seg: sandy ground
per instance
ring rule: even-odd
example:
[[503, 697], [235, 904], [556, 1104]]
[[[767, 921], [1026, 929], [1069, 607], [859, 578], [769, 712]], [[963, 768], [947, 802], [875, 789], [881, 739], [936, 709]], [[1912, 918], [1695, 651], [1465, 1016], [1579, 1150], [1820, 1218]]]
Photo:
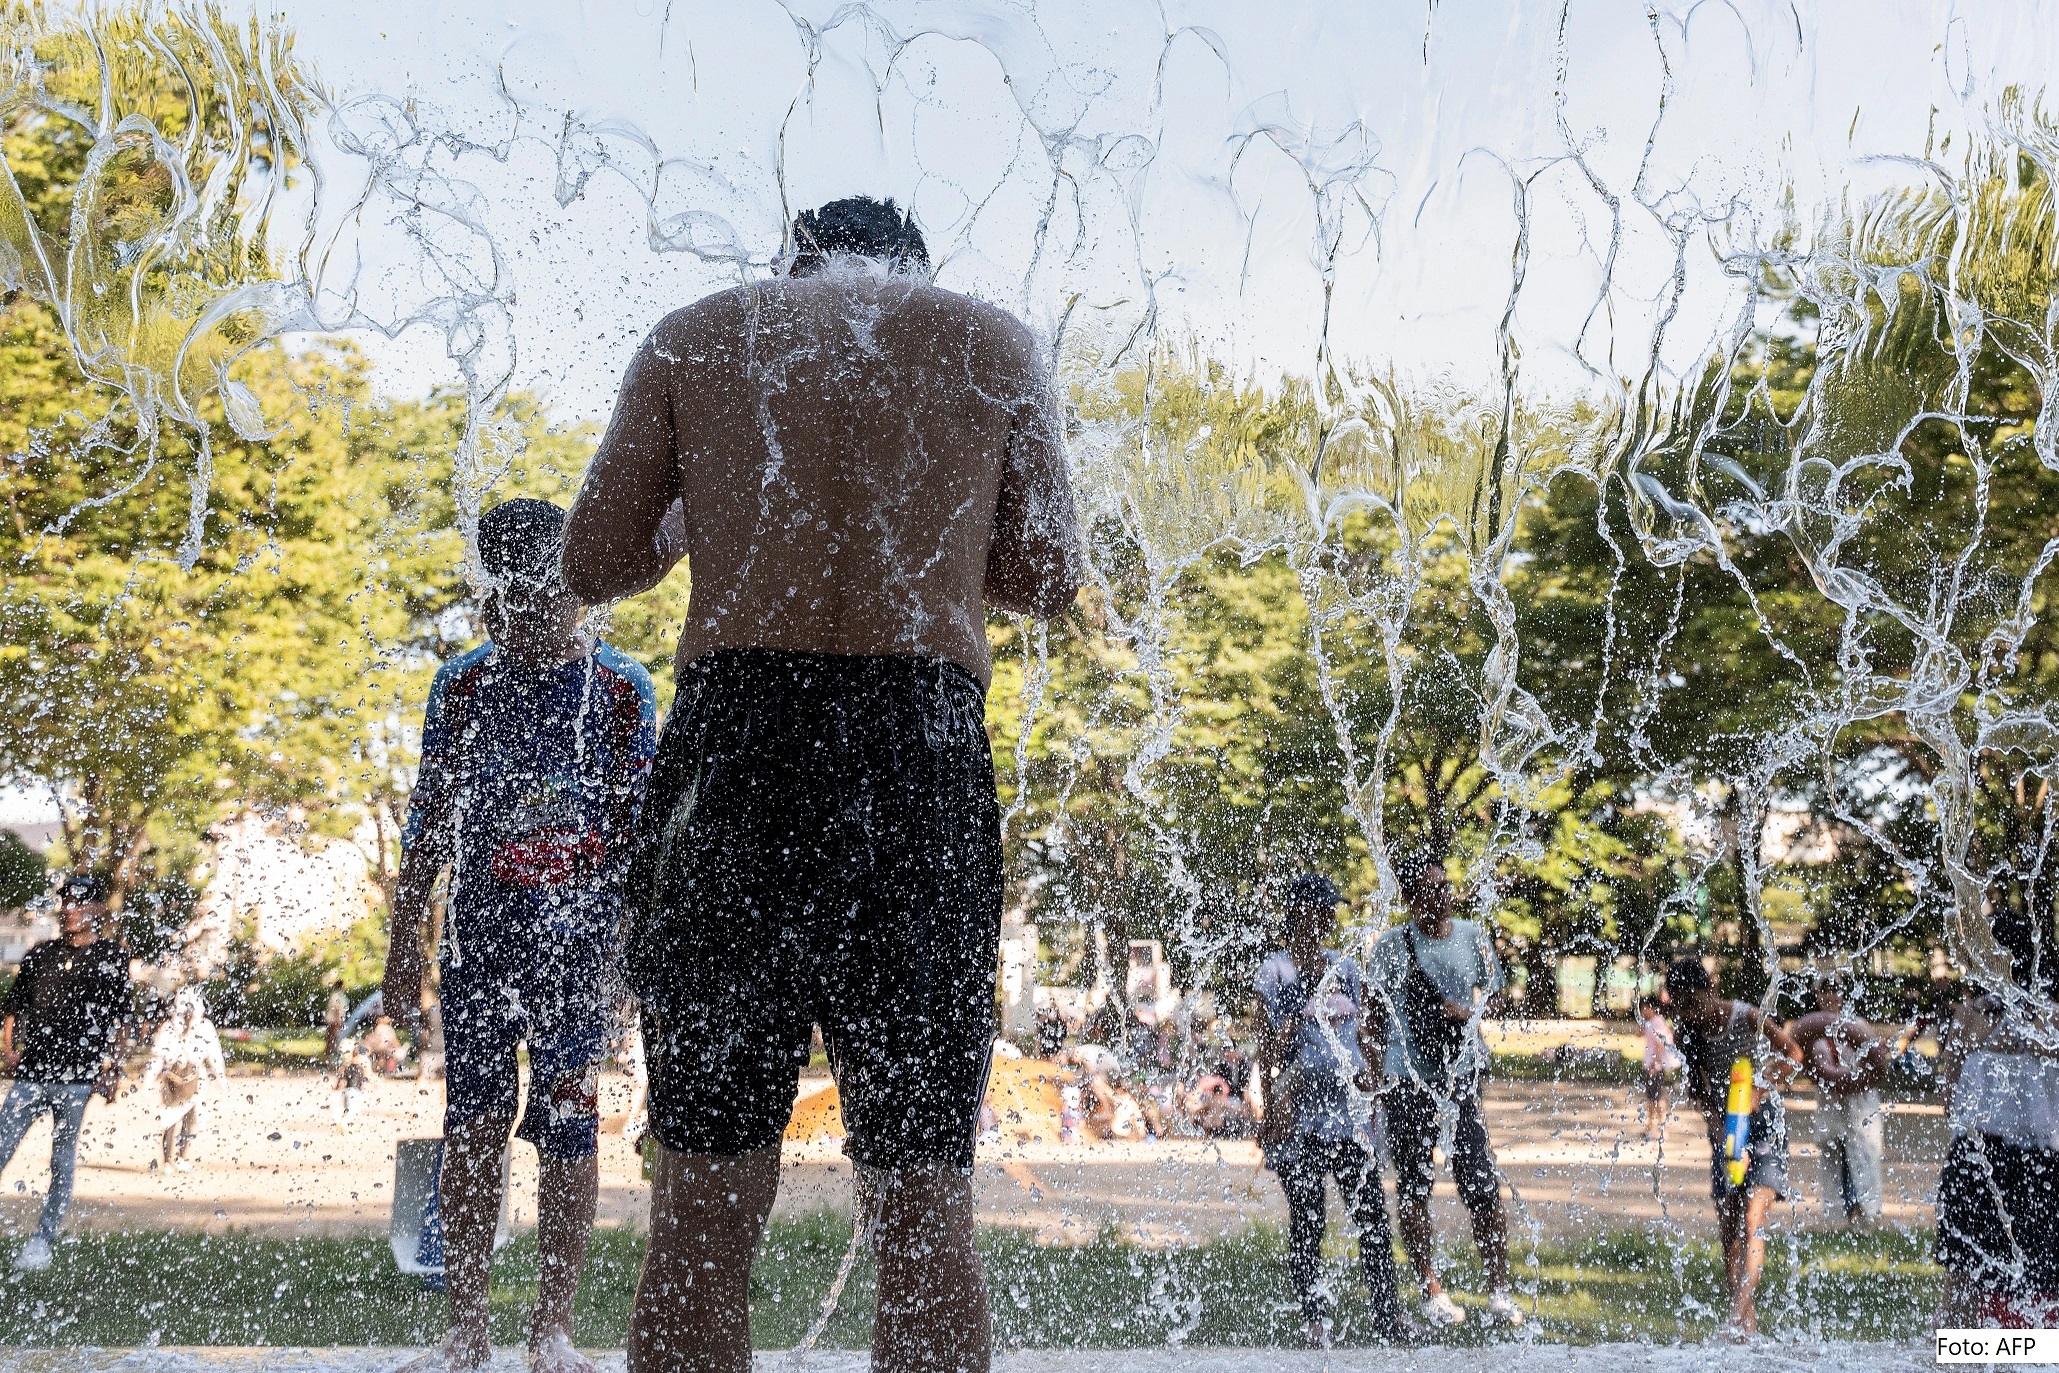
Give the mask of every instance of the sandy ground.
[[[1603, 1366], [1615, 1373], [1687, 1373], [1690, 1369], [1724, 1373], [1790, 1373], [1801, 1368], [1831, 1373], [1910, 1373], [1935, 1366], [1925, 1345], [1834, 1345], [1760, 1343], [1743, 1347], [1717, 1345], [1668, 1347], [1608, 1345], [1575, 1348], [1518, 1343], [1480, 1348], [1391, 1351], [1340, 1350], [1324, 1353], [1272, 1350], [1185, 1349], [1154, 1351], [1003, 1351], [993, 1360], [996, 1373], [1309, 1373], [1580, 1373]], [[0, 1351], [0, 1373], [279, 1373], [387, 1373], [409, 1350], [172, 1350], [127, 1351]], [[760, 1351], [753, 1362], [759, 1373], [861, 1373], [869, 1367], [866, 1354], [832, 1350], [797, 1359], [789, 1353]], [[492, 1368], [515, 1373], [524, 1366], [518, 1350], [499, 1351]], [[612, 1352], [595, 1356], [605, 1373], [620, 1373], [623, 1356]]]
[[[88, 1110], [71, 1227], [98, 1229], [233, 1229], [274, 1234], [385, 1232], [390, 1207], [396, 1139], [440, 1134], [441, 1083], [376, 1081], [358, 1118], [344, 1122], [330, 1080], [310, 1073], [235, 1076], [214, 1105], [189, 1173], [154, 1169], [155, 1117], [135, 1094]], [[976, 1180], [981, 1216], [987, 1223], [1029, 1228], [1049, 1242], [1078, 1242], [1114, 1223], [1142, 1243], [1193, 1243], [1237, 1230], [1255, 1220], [1284, 1224], [1280, 1191], [1249, 1142], [1058, 1143], [1044, 1107], [1056, 1093], [1040, 1065], [1027, 1062], [995, 1077], [1004, 1139], [982, 1149]], [[1495, 1082], [1487, 1094], [1490, 1131], [1516, 1199], [1512, 1220], [1519, 1242], [1655, 1221], [1707, 1226], [1707, 1149], [1696, 1120], [1677, 1115], [1663, 1147], [1639, 1140], [1633, 1091], [1620, 1088]], [[849, 1209], [850, 1170], [839, 1153], [833, 1087], [806, 1081], [789, 1139], [778, 1210], [785, 1215]], [[1926, 1228], [1946, 1135], [1936, 1107], [1904, 1105], [1888, 1120], [1887, 1222]], [[602, 1224], [642, 1226], [649, 1193], [620, 1129], [630, 1090], [626, 1078], [609, 1075], [602, 1083]], [[18, 1236], [32, 1226], [46, 1180], [48, 1123], [35, 1127], [0, 1183], [0, 1229]], [[1805, 1099], [1795, 1101], [1791, 1197], [1781, 1216], [1789, 1224], [1822, 1224], [1819, 1169]], [[517, 1228], [534, 1223], [534, 1155], [516, 1145], [511, 1215]], [[1462, 1224], [1447, 1180], [1437, 1190], [1442, 1223]]]

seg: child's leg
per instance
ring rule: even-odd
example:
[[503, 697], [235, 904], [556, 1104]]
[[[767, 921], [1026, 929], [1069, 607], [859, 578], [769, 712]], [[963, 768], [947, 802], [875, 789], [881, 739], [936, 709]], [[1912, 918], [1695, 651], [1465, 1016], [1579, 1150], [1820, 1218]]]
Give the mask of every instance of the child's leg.
[[445, 1149], [439, 1185], [446, 1258], [445, 1274], [452, 1318], [450, 1352], [454, 1366], [465, 1367], [483, 1364], [489, 1354], [488, 1299], [491, 1253], [501, 1208], [504, 1156], [513, 1122], [505, 1117], [479, 1117], [446, 1126]]
[[1757, 1330], [1755, 1295], [1762, 1273], [1765, 1248], [1765, 1226], [1775, 1195], [1771, 1188], [1755, 1186], [1750, 1188], [1742, 1207], [1743, 1217], [1739, 1262], [1733, 1290], [1733, 1321], [1742, 1331]]
[[[525, 998], [530, 1018], [528, 1037], [530, 1076], [518, 1135], [536, 1147], [539, 1163], [539, 1293], [532, 1315], [529, 1344], [540, 1370], [590, 1370], [592, 1365], [569, 1349], [577, 1287], [585, 1266], [598, 1193], [598, 1074], [609, 1036], [599, 984], [599, 950], [561, 949], [548, 982], [532, 982]], [[562, 1349], [548, 1349], [562, 1336]]]
[[541, 1336], [555, 1331], [570, 1335], [574, 1314], [574, 1298], [587, 1259], [588, 1247], [597, 1207], [598, 1153], [581, 1158], [557, 1159], [539, 1154], [538, 1231], [540, 1255], [539, 1293], [532, 1319], [532, 1348]]
[[[522, 1023], [509, 1010], [505, 982], [484, 958], [476, 958], [461, 970], [446, 963], [443, 984], [447, 1054], [443, 1160], [439, 1178], [439, 1199], [452, 1330], [442, 1349], [421, 1360], [421, 1368], [443, 1370], [483, 1367], [489, 1356], [488, 1287], [492, 1249], [501, 1211], [506, 1149], [519, 1105], [518, 1047]], [[355, 1114], [362, 1091], [354, 1086], [345, 1090], [346, 1114]]]

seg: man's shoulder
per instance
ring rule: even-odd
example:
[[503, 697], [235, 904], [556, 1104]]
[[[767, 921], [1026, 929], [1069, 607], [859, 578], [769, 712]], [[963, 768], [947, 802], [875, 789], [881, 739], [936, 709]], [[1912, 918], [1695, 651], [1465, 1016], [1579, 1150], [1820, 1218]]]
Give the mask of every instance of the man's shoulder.
[[117, 940], [100, 939], [88, 948], [89, 959], [94, 967], [103, 974], [118, 975], [125, 984], [128, 980], [130, 959], [128, 949]]
[[[800, 278], [777, 278], [736, 286], [705, 296], [664, 316], [652, 330], [650, 339], [661, 346], [690, 343], [696, 340], [730, 337], [737, 319], [788, 305], [798, 308], [821, 292], [837, 292], [849, 289], [849, 282], [819, 275]], [[886, 289], [898, 309], [913, 309], [935, 319], [953, 320], [1015, 345], [1034, 347], [1035, 335], [1021, 319], [1004, 307], [943, 286], [931, 280], [895, 277]]]
[[60, 937], [37, 942], [25, 952], [19, 966], [19, 973], [30, 973], [54, 957], [64, 942]]
[[1256, 979], [1260, 984], [1274, 984], [1292, 979], [1296, 974], [1291, 954], [1283, 949], [1269, 952], [1261, 960]]

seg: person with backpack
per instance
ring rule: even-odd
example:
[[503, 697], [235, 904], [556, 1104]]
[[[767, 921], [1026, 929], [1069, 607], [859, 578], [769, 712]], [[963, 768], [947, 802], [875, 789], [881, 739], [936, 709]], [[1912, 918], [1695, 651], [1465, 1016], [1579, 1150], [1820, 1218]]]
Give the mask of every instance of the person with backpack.
[[1490, 1290], [1486, 1320], [1519, 1327], [1525, 1319], [1510, 1290], [1506, 1216], [1479, 1096], [1489, 1057], [1478, 1022], [1499, 1007], [1505, 980], [1490, 938], [1479, 922], [1453, 918], [1454, 893], [1442, 866], [1421, 855], [1404, 855], [1395, 866], [1411, 919], [1385, 932], [1371, 954], [1373, 984], [1388, 1006], [1384, 1096], [1389, 1148], [1396, 1175], [1396, 1208], [1403, 1244], [1420, 1283], [1423, 1316], [1435, 1327], [1463, 1324], [1465, 1313], [1444, 1290], [1435, 1268], [1434, 1234], [1429, 1207], [1435, 1172], [1435, 1147], [1447, 1115], [1452, 1125], [1449, 1161], [1454, 1182], [1468, 1213]]
[[1366, 981], [1357, 961], [1324, 947], [1334, 936], [1341, 895], [1328, 878], [1308, 872], [1293, 881], [1286, 896], [1285, 946], [1263, 960], [1255, 982], [1263, 1033], [1259, 1070], [1267, 1110], [1258, 1132], [1266, 1164], [1279, 1177], [1289, 1208], [1289, 1272], [1313, 1347], [1327, 1347], [1330, 1331], [1320, 1279], [1327, 1178], [1335, 1177], [1343, 1203], [1358, 1233], [1360, 1262], [1373, 1307], [1376, 1337], [1402, 1343], [1410, 1334], [1399, 1313], [1389, 1220], [1371, 1139], [1369, 1053], [1379, 1051], [1372, 1009], [1367, 1003]]

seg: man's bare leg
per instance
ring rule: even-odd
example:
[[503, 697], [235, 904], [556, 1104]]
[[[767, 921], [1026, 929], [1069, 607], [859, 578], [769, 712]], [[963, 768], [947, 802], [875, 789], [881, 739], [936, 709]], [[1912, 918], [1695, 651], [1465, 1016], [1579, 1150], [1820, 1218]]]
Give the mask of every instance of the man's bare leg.
[[[577, 1288], [587, 1259], [589, 1242], [597, 1207], [598, 1179], [598, 1154], [576, 1159], [556, 1159], [539, 1154], [538, 1232], [540, 1255], [539, 1296], [532, 1315], [530, 1342], [531, 1355], [550, 1357], [549, 1344], [553, 1335], [563, 1335], [569, 1350]], [[538, 1365], [548, 1373], [567, 1368], [582, 1373], [593, 1365], [576, 1356]]]
[[499, 1219], [505, 1150], [513, 1122], [505, 1118], [481, 1117], [453, 1126], [447, 1131], [439, 1180], [439, 1202], [445, 1249], [445, 1276], [451, 1312], [451, 1332], [442, 1349], [404, 1366], [402, 1373], [419, 1370], [469, 1369], [483, 1367], [490, 1357], [489, 1309], [488, 1298], [492, 1246]]
[[931, 1164], [890, 1171], [872, 1170], [868, 1179], [879, 1214], [873, 1242], [880, 1272], [871, 1366], [879, 1373], [988, 1373], [993, 1338], [983, 1273], [973, 1241], [974, 1207], [970, 1173], [947, 1165]]
[[1506, 1217], [1499, 1194], [1469, 1212], [1474, 1240], [1482, 1262], [1490, 1292], [1506, 1290], [1510, 1284]]
[[1397, 1188], [1396, 1205], [1397, 1221], [1405, 1252], [1417, 1276], [1422, 1294], [1427, 1297], [1441, 1294], [1442, 1288], [1434, 1267], [1435, 1239], [1427, 1193], [1418, 1195]]
[[741, 1156], [689, 1155], [658, 1145], [652, 1192], [650, 1240], [636, 1294], [628, 1335], [629, 1373], [748, 1373], [751, 1357], [748, 1296], [751, 1265], [777, 1190], [780, 1152], [777, 1143]]

